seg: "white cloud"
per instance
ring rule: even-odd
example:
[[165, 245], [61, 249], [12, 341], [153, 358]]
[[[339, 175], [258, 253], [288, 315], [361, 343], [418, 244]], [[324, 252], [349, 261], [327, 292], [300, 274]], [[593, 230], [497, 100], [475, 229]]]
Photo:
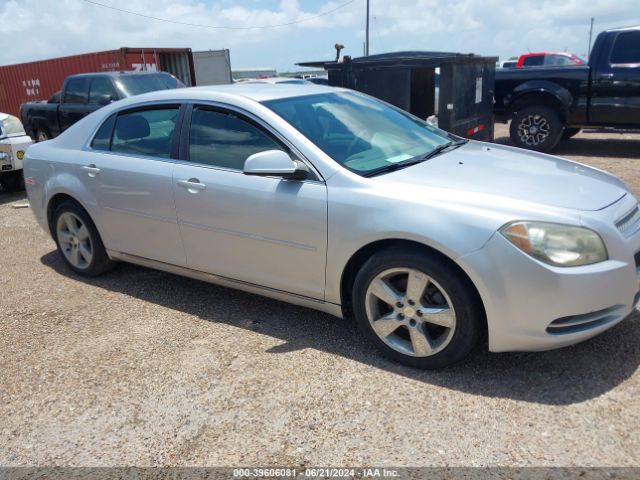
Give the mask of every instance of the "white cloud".
[[[5, 64], [126, 46], [163, 47], [190, 47], [194, 50], [224, 48], [231, 49], [232, 64], [237, 67], [272, 66], [282, 69], [291, 68], [296, 61], [330, 59], [334, 55], [333, 44], [339, 42], [348, 46], [343, 53], [357, 56], [361, 54], [364, 35], [364, 0], [358, 0], [333, 13], [281, 28], [248, 30], [223, 30], [200, 28], [155, 21], [106, 9], [78, 0], [9, 0], [0, 4], [0, 32], [5, 40], [0, 56], [0, 63]], [[371, 0], [371, 53], [404, 49], [472, 52], [505, 57], [531, 50], [568, 50], [582, 55], [587, 51], [589, 17], [596, 17], [595, 33], [607, 27], [640, 23], [640, 12], [636, 0], [553, 0]], [[242, 27], [288, 23], [332, 10], [341, 4], [342, 0], [323, 1], [286, 0], [276, 1], [134, 0], [100, 0], [115, 7], [187, 23]]]

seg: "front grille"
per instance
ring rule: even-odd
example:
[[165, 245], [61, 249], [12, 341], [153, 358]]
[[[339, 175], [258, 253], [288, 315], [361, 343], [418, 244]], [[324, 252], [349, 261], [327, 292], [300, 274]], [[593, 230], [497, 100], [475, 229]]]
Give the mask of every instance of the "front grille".
[[615, 222], [615, 224], [618, 229], [624, 236], [629, 236], [639, 228], [633, 228], [639, 226], [636, 224], [640, 223], [640, 210], [637, 205], [629, 212], [622, 217], [622, 218]]
[[584, 314], [564, 317], [557, 319], [550, 323], [546, 329], [547, 333], [556, 335], [577, 333], [597, 327], [612, 322], [621, 318], [619, 311], [625, 307], [621, 305], [617, 305], [601, 310]]

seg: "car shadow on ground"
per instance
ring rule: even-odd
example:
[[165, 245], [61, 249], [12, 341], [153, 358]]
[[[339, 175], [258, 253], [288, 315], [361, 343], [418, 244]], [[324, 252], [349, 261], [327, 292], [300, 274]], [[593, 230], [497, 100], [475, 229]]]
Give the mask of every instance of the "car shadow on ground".
[[[620, 134], [620, 138], [599, 138], [597, 137], [589, 138], [590, 133], [581, 133], [579, 136], [566, 140], [561, 141], [550, 153], [558, 156], [570, 155], [590, 157], [595, 157], [627, 159], [631, 160], [640, 159], [640, 140], [636, 139], [627, 139], [623, 138], [624, 134]], [[494, 138], [494, 143], [506, 145], [512, 145], [509, 137], [502, 136]]]
[[132, 265], [122, 264], [109, 273], [97, 278], [83, 278], [76, 275], [65, 265], [55, 250], [40, 257], [43, 264], [61, 274], [92, 285], [196, 316], [206, 322], [220, 322], [280, 339], [285, 343], [267, 350], [275, 354], [311, 348], [359, 362], [418, 381], [476, 395], [519, 400], [541, 404], [564, 405], [582, 402], [606, 393], [633, 375], [640, 364], [640, 316], [637, 312], [612, 329], [593, 339], [575, 346], [548, 352], [491, 354], [480, 348], [460, 364], [438, 371], [422, 371], [399, 365], [382, 357], [362, 339], [353, 322], [342, 320], [326, 314], [251, 294]]
[[5, 191], [1, 186], [0, 189], [0, 206], [5, 204], [23, 200], [27, 201], [26, 191], [13, 192], [9, 192]]

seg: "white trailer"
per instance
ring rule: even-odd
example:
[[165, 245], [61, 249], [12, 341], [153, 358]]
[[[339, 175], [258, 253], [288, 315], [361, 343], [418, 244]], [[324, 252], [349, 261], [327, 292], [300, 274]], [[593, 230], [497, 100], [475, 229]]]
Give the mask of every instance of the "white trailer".
[[193, 58], [195, 78], [195, 84], [198, 86], [209, 85], [228, 84], [232, 83], [232, 79], [229, 49], [212, 50], [192, 52]]

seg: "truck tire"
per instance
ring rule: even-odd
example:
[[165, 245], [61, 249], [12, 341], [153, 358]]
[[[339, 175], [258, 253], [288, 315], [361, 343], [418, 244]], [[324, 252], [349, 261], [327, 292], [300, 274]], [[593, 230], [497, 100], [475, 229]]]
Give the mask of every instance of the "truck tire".
[[565, 140], [571, 138], [579, 133], [582, 130], [579, 128], [565, 128], [562, 135], [562, 139]]
[[0, 185], [8, 192], [15, 192], [20, 191], [25, 189], [24, 179], [22, 170], [19, 170], [4, 174], [0, 178]]
[[46, 141], [51, 139], [51, 136], [46, 128], [38, 128], [36, 131], [36, 142], [41, 142]]
[[518, 111], [514, 116], [511, 122], [510, 129], [510, 137], [514, 146], [531, 150], [542, 152], [546, 152], [552, 150], [560, 140], [563, 132], [564, 126], [557, 113], [552, 108], [545, 106], [528, 106]]

